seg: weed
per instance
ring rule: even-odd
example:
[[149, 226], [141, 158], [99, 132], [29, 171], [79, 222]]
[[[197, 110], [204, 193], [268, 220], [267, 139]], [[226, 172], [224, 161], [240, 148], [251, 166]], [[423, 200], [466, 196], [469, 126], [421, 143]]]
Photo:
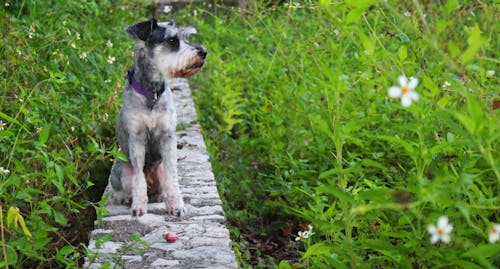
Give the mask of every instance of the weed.
[[115, 149], [114, 125], [120, 89], [126, 69], [131, 63], [131, 57], [123, 52], [131, 50], [132, 43], [121, 41], [127, 37], [123, 32], [123, 27], [137, 20], [129, 10], [138, 4], [121, 1], [7, 1], [0, 6], [2, 37], [0, 52], [1, 65], [0, 98], [0, 195], [2, 246], [0, 257], [0, 267], [10, 266], [16, 268], [61, 267], [76, 268], [83, 259], [82, 253], [96, 214], [94, 208], [98, 208], [97, 213], [102, 214], [100, 199]]
[[[222, 8], [204, 12], [201, 17], [191, 17], [202, 33], [201, 38], [210, 51], [205, 72], [194, 79], [196, 102], [229, 222], [238, 232], [232, 232], [244, 266], [287, 268], [286, 256], [278, 253], [279, 248], [297, 249], [301, 254], [300, 266], [312, 268], [406, 267], [429, 268], [446, 265], [471, 268], [493, 268], [499, 264], [499, 245], [488, 243], [488, 230], [498, 222], [500, 181], [498, 109], [494, 105], [499, 96], [499, 87], [495, 72], [498, 65], [494, 4], [488, 1], [479, 3], [449, 0], [442, 4], [413, 1], [346, 1], [292, 2], [265, 7], [258, 3], [244, 13]], [[441, 216], [446, 216], [453, 225], [449, 243], [432, 244], [428, 228]], [[305, 243], [293, 240], [303, 222], [312, 224], [316, 233]], [[403, 105], [389, 96], [402, 98]], [[275, 256], [275, 262], [267, 260], [266, 256]], [[401, 87], [389, 91], [394, 84]]]

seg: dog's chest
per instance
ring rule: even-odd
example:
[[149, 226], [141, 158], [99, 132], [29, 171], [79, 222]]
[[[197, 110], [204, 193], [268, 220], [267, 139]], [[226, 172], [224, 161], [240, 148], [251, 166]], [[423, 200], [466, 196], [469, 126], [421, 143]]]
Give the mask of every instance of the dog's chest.
[[154, 133], [159, 133], [170, 132], [175, 131], [176, 125], [176, 114], [175, 107], [173, 103], [169, 104], [163, 102], [156, 105], [151, 109], [144, 107], [140, 109], [135, 109], [132, 111], [128, 111], [127, 121], [130, 126], [128, 127], [134, 132], [141, 133], [144, 131], [148, 131]]

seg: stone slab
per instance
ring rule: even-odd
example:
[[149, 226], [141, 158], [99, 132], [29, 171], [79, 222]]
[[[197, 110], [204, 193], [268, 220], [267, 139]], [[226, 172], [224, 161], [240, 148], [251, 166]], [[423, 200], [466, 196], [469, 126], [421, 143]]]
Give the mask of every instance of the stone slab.
[[[182, 130], [177, 131], [178, 145], [178, 168], [180, 188], [184, 198], [188, 212], [187, 216], [180, 218], [166, 215], [164, 203], [148, 203], [148, 213], [141, 217], [131, 217], [130, 206], [106, 204], [105, 207], [110, 213], [103, 217], [100, 227], [95, 221], [95, 230], [91, 233], [88, 247], [92, 254], [86, 257], [84, 268], [102, 268], [105, 263], [113, 268], [222, 268], [227, 269], [238, 268], [234, 253], [231, 248], [231, 242], [228, 230], [225, 225], [225, 217], [206, 149], [197, 119], [196, 112], [187, 80], [177, 79], [170, 82], [172, 88], [177, 109], [178, 123], [182, 123]], [[167, 232], [175, 232], [178, 238], [175, 243], [168, 243], [162, 236]], [[110, 189], [109, 184], [103, 197]]]

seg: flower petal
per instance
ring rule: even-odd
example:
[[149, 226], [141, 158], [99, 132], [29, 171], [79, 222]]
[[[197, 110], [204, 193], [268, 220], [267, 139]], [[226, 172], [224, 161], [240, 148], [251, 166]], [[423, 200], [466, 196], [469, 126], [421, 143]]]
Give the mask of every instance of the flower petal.
[[441, 229], [445, 229], [448, 224], [448, 217], [444, 216], [440, 216], [437, 223], [437, 227]]
[[407, 76], [402, 75], [398, 77], [398, 81], [401, 87], [403, 87], [407, 86], [408, 82], [407, 78], [405, 77]]
[[433, 235], [436, 234], [437, 234], [437, 228], [433, 225], [429, 225], [428, 228], [428, 232]]
[[449, 235], [447, 234], [443, 234], [445, 235], [442, 235], [440, 239], [441, 239], [442, 242], [447, 244], [448, 243], [452, 240], [451, 239]]
[[435, 234], [433, 234], [430, 240], [432, 244], [435, 244], [439, 239], [440, 238], [439, 235]]
[[447, 234], [451, 233], [453, 229], [453, 225], [449, 224], [447, 226], [443, 227], [443, 230], [445, 234]]
[[414, 101], [418, 101], [419, 99], [419, 95], [418, 93], [414, 91], [410, 91], [408, 94], [410, 98]]
[[411, 105], [412, 101], [411, 97], [409, 96], [411, 95], [406, 94], [402, 96], [401, 97], [401, 104], [405, 107], [409, 107]]
[[417, 86], [419, 82], [418, 78], [412, 77], [411, 76], [408, 84], [408, 87], [411, 89], [415, 89]]
[[390, 87], [388, 92], [389, 96], [393, 98], [397, 98], [401, 96], [402, 92], [401, 88], [396, 86], [391, 86], [393, 87]]
[[308, 231], [304, 231], [302, 234], [303, 238], [307, 238], [305, 239], [309, 238], [309, 234], [310, 235]]
[[489, 241], [490, 243], [494, 243], [500, 239], [500, 234], [498, 233], [489, 233]]

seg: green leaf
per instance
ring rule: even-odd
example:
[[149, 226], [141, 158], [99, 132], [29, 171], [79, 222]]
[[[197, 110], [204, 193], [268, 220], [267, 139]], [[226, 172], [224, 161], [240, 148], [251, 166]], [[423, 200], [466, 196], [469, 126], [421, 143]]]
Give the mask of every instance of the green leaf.
[[384, 171], [387, 169], [384, 165], [380, 163], [370, 159], [363, 159], [360, 164], [366, 167], [371, 167], [378, 168]]
[[399, 138], [394, 137], [385, 135], [380, 135], [376, 138], [397, 144], [401, 146], [406, 150], [408, 154], [413, 155], [415, 152], [415, 150], [411, 144]]
[[456, 43], [452, 41], [449, 41], [448, 44], [448, 49], [451, 56], [455, 58], [456, 57], [458, 56], [461, 50], [460, 49]]
[[317, 128], [318, 131], [327, 136], [330, 138], [332, 142], [336, 142], [334, 141], [336, 140], [333, 132], [329, 124], [318, 115], [309, 115], [309, 120], [313, 126], [313, 127]]
[[402, 61], [406, 59], [407, 57], [407, 47], [403, 45], [403, 46], [400, 47], [398, 53], [399, 59]]
[[480, 49], [486, 41], [486, 39], [481, 37], [481, 31], [478, 25], [476, 24], [472, 29], [469, 34], [469, 36], [467, 40], [468, 46], [467, 50], [462, 54], [461, 61], [462, 64], [465, 64], [471, 61], [475, 55]]
[[458, 0], [447, 0], [446, 3], [446, 10], [448, 14], [450, 14], [454, 11], [459, 8], [459, 4]]
[[55, 167], [54, 167], [57, 178], [59, 181], [63, 181], [64, 179], [64, 173], [63, 169], [60, 165], [56, 164]]
[[53, 211], [54, 219], [57, 223], [58, 223], [62, 225], [66, 225], [68, 221], [65, 215], [62, 213], [56, 210]]
[[484, 268], [497, 268], [489, 261], [494, 259], [491, 258], [498, 257], [500, 254], [500, 244], [482, 244], [471, 249], [463, 254], [462, 257], [467, 257], [472, 259], [479, 263]]
[[302, 257], [302, 259], [307, 259], [311, 257], [318, 256], [328, 255], [332, 253], [333, 253], [334, 249], [333, 246], [323, 242], [320, 242], [309, 247]]
[[6, 257], [4, 257], [3, 252], [4, 251], [0, 251], [0, 268], [3, 268], [7, 266], [8, 265], [13, 265], [17, 263], [18, 257], [18, 256], [14, 248], [9, 245], [4, 245], [6, 246], [0, 245], [0, 249], [2, 249], [4, 247], [5, 247]]
[[347, 23], [350, 23], [358, 21], [362, 14], [371, 6], [377, 2], [376, 0], [347, 0], [345, 3], [349, 6], [355, 8], [351, 10], [348, 14], [346, 20]]
[[58, 255], [66, 256], [74, 252], [75, 252], [75, 248], [74, 247], [70, 245], [67, 245], [58, 250]]
[[17, 219], [19, 215], [19, 209], [16, 207], [11, 207], [8, 209], [7, 218], [7, 227], [11, 228], [17, 228], [17, 226], [15, 226], [17, 223]]
[[346, 0], [345, 3], [349, 6], [357, 8], [361, 8], [366, 9], [370, 7], [372, 5], [378, 2], [376, 1], [378, 0]]
[[278, 266], [279, 269], [292, 269], [291, 265], [287, 262], [287, 261], [284, 260], [280, 261], [280, 262]]
[[480, 103], [477, 99], [477, 98], [473, 96], [469, 96], [467, 103], [468, 111], [470, 115], [475, 122], [479, 130], [482, 129], [482, 124], [484, 116], [483, 109]]
[[389, 240], [377, 239], [362, 239], [357, 242], [360, 243], [362, 247], [368, 249], [382, 253], [383, 255], [392, 259], [398, 263], [401, 259], [401, 255], [395, 247], [391, 244]]
[[430, 77], [425, 74], [423, 74], [422, 77], [422, 83], [425, 88], [428, 89], [431, 94], [432, 97], [439, 95], [441, 92], [439, 88]]
[[20, 211], [18, 207], [13, 206], [8, 209], [7, 218], [7, 223], [8, 227], [15, 229], [19, 229], [19, 227], [21, 228], [25, 236], [30, 240], [32, 239], [32, 235], [26, 226], [23, 216], [20, 213]]
[[356, 8], [352, 10], [348, 13], [348, 14], [346, 18], [346, 22], [349, 23], [357, 22], [363, 13], [366, 9], [364, 8]]
[[359, 32], [359, 37], [366, 54], [371, 55], [373, 55], [375, 47], [375, 44], [373, 39], [366, 35], [362, 32]]
[[51, 126], [52, 125], [48, 124], [43, 127], [41, 133], [40, 131], [39, 140], [38, 138], [39, 145], [44, 145], [47, 141], [48, 140]]
[[358, 193], [358, 198], [362, 200], [364, 200], [381, 203], [386, 202], [390, 200], [391, 196], [390, 194], [391, 190], [384, 188], [379, 188], [375, 189], [369, 189], [363, 190]]
[[340, 200], [342, 200], [346, 202], [353, 203], [355, 202], [353, 197], [348, 193], [344, 192], [334, 185], [326, 185], [315, 188], [317, 189], [315, 190], [320, 193], [330, 194], [336, 197]]
[[15, 119], [1, 112], [0, 113], [0, 118], [2, 118], [9, 122], [10, 122], [14, 123], [18, 125], [23, 129], [26, 131], [28, 131], [28, 129], [18, 121]]
[[452, 115], [465, 127], [469, 134], [474, 135], [476, 130], [476, 125], [473, 119], [464, 114], [457, 112], [452, 112]]

